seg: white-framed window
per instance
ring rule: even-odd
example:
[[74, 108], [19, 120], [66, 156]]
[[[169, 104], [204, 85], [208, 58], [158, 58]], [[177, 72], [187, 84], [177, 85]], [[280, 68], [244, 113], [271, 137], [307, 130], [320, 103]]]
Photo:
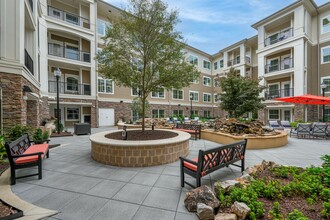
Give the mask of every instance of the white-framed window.
[[206, 86], [211, 86], [211, 78], [206, 76], [204, 76], [203, 79], [203, 85]]
[[131, 96], [138, 96], [140, 92], [140, 89], [137, 87], [133, 86], [131, 89]]
[[66, 120], [69, 121], [78, 121], [80, 117], [79, 116], [79, 108], [75, 108], [71, 107], [73, 108], [66, 108]]
[[279, 95], [280, 89], [280, 84], [278, 83], [274, 84], [269, 84], [268, 87], [268, 95], [269, 97], [276, 98], [280, 97], [280, 93]]
[[240, 55], [237, 55], [235, 59], [235, 64], [240, 64]]
[[183, 91], [184, 90], [173, 89], [172, 92], [172, 99], [179, 100], [183, 100], [184, 99], [183, 96], [184, 98]]
[[138, 111], [134, 110], [132, 112], [132, 121], [134, 121], [134, 122], [140, 119], [140, 116]]
[[[322, 82], [328, 86], [325, 88], [325, 92], [328, 93], [330, 92], [330, 77], [321, 77], [321, 82], [319, 83], [323, 83]], [[321, 92], [322, 94], [322, 89]]]
[[220, 59], [219, 63], [219, 67], [222, 68], [224, 67], [224, 59]]
[[77, 15], [74, 15], [69, 13], [65, 13], [65, 20], [70, 23], [77, 25], [79, 25], [79, 19]]
[[99, 93], [103, 93], [114, 94], [114, 81], [110, 79], [104, 79], [100, 77], [98, 79], [98, 91]]
[[322, 28], [322, 32], [323, 34], [326, 33], [330, 32], [330, 15], [329, 15], [326, 17], [322, 18], [322, 26], [321, 24]]
[[195, 84], [199, 84], [199, 79], [197, 78], [193, 80], [192, 83]]
[[152, 118], [164, 118], [165, 116], [165, 110], [159, 109], [153, 109], [152, 112]]
[[199, 115], [199, 111], [198, 110], [194, 110], [193, 109], [192, 114], [194, 117], [198, 117]]
[[69, 59], [78, 60], [79, 60], [79, 50], [78, 45], [71, 44], [65, 43], [65, 58]]
[[191, 94], [193, 94], [193, 99], [192, 100], [196, 102], [200, 101], [199, 100], [199, 92], [195, 91], [189, 91], [189, 101], [190, 99]]
[[183, 117], [184, 115], [183, 114], [183, 110], [173, 110], [173, 114], [174, 116]]
[[154, 98], [165, 98], [165, 92], [164, 88], [160, 88], [156, 91], [152, 92], [151, 97]]
[[214, 62], [213, 64], [214, 70], [217, 70], [218, 68], [218, 62]]
[[106, 35], [106, 30], [107, 28], [111, 28], [111, 24], [110, 23], [100, 19], [98, 19], [97, 22], [97, 31], [99, 35], [104, 36]]
[[218, 93], [214, 93], [213, 96], [214, 100], [214, 103], [216, 103], [220, 102]]
[[269, 109], [268, 112], [268, 119], [271, 120], [279, 120], [280, 118], [280, 111], [277, 109]]
[[209, 93], [203, 93], [203, 102], [211, 102], [212, 98], [210, 97], [213, 96]]
[[280, 65], [279, 67], [279, 57], [275, 58], [274, 58], [267, 61], [268, 63], [268, 72], [270, 72], [279, 71], [280, 67], [279, 69]]
[[209, 61], [203, 60], [203, 66], [205, 69], [209, 69], [210, 71], [211, 67], [211, 63]]
[[287, 97], [292, 96], [290, 85], [290, 81], [285, 81], [287, 82], [282, 82], [281, 85], [281, 96], [279, 97]]
[[191, 55], [189, 55], [188, 58], [188, 62], [194, 65], [198, 66], [198, 57]]
[[75, 75], [67, 74], [65, 74], [65, 90], [70, 92], [74, 92], [74, 93], [78, 92], [79, 80], [79, 76]]
[[48, 10], [48, 15], [52, 17], [54, 17], [58, 19], [62, 19], [63, 16], [63, 12], [60, 10], [55, 8], [49, 7]]
[[211, 116], [211, 111], [207, 110], [204, 110], [204, 117], [206, 118], [210, 118]]
[[321, 55], [322, 59], [321, 62], [322, 64], [327, 63], [329, 63], [330, 61], [330, 46], [326, 47], [321, 48]]
[[326, 123], [327, 122], [329, 122], [330, 120], [330, 108], [325, 108], [325, 113], [324, 114]]

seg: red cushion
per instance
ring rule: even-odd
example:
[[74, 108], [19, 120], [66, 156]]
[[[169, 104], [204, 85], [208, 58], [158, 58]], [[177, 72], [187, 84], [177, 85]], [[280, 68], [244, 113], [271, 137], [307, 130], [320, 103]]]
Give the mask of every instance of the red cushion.
[[[42, 152], [41, 158], [43, 159], [48, 150], [49, 145], [47, 144], [36, 144], [38, 145], [33, 145], [28, 148], [23, 154], [29, 154], [33, 153]], [[32, 155], [34, 156], [21, 157], [16, 160], [16, 164], [22, 164], [32, 162], [34, 162], [38, 160], [38, 155]]]

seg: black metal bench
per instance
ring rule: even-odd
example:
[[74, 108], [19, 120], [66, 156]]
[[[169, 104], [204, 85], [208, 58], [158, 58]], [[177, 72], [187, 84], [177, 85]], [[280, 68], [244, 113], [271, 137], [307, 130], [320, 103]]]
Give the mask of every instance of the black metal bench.
[[195, 124], [179, 124], [179, 123], [175, 125], [177, 126], [173, 128], [176, 130], [182, 131], [192, 134], [196, 135], [195, 136], [195, 140], [197, 140], [197, 136], [198, 136], [200, 140], [201, 138], [201, 125]]
[[[11, 168], [11, 185], [16, 184], [16, 179], [38, 175], [39, 179], [42, 179], [42, 159], [44, 159], [45, 155], [49, 158], [49, 140], [46, 140], [47, 143], [43, 144], [33, 144], [34, 142], [30, 140], [28, 134], [24, 134], [23, 136], [14, 141], [10, 143], [6, 143], [5, 145], [7, 156], [9, 160]], [[17, 177], [16, 176], [16, 169], [20, 169], [29, 167], [38, 166], [38, 173]]]
[[[236, 166], [241, 168], [241, 172], [243, 172], [245, 168], [245, 154], [247, 142], [246, 138], [245, 140], [207, 150], [199, 150], [199, 154], [198, 157], [191, 160], [186, 158], [180, 157], [181, 186], [184, 187], [185, 183], [194, 188], [195, 186], [190, 183], [185, 181], [185, 177], [184, 174], [188, 174], [196, 179], [196, 187], [202, 186], [201, 185], [201, 178], [204, 176], [224, 167], [228, 167], [230, 165]], [[241, 165], [233, 164], [241, 160]]]

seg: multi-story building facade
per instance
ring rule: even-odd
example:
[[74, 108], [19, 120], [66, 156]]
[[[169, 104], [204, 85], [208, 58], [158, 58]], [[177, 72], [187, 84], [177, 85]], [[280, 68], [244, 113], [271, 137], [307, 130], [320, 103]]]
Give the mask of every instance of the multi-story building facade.
[[[135, 120], [138, 116], [131, 108], [133, 99], [138, 96], [138, 90], [117, 86], [114, 81], [98, 76], [95, 54], [104, 47], [103, 36], [120, 15], [121, 10], [101, 0], [2, 0], [0, 4], [0, 126], [7, 128], [19, 123], [37, 126], [46, 118], [57, 115], [56, 101], [57, 86], [54, 72], [58, 67], [62, 73], [59, 82], [60, 120], [67, 128], [77, 122], [90, 122], [93, 127], [113, 125], [120, 119]], [[320, 95], [320, 83], [324, 82], [329, 85], [326, 89], [326, 95], [330, 92], [330, 74], [328, 70], [330, 66], [330, 3], [318, 7], [313, 0], [299, 0], [287, 7], [252, 25], [257, 31], [257, 35], [229, 46], [212, 55], [187, 45], [185, 49], [187, 61], [197, 66], [201, 74], [199, 79], [192, 82], [190, 86], [181, 90], [170, 89], [152, 93], [149, 98], [150, 110], [146, 113], [150, 117], [158, 118], [172, 115], [189, 116], [191, 103], [195, 115], [210, 117], [224, 117], [225, 113], [219, 109], [215, 94], [220, 91], [213, 79], [223, 75], [233, 66], [241, 75], [255, 78], [262, 77], [261, 84], [267, 87], [264, 93], [266, 109], [259, 112], [259, 118], [265, 121], [277, 119], [290, 120], [316, 120], [320, 114], [318, 106], [301, 106], [274, 101], [274, 98], [294, 95], [311, 94]], [[326, 114], [330, 115], [330, 109], [326, 109]], [[192, 93], [194, 100], [189, 100]]]

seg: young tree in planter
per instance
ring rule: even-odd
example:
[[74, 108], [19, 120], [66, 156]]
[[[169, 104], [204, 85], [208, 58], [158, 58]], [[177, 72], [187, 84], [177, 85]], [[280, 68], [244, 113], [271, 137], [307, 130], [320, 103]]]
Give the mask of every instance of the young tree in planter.
[[108, 29], [105, 38], [105, 48], [98, 54], [97, 58], [99, 62], [99, 73], [104, 76], [115, 81], [116, 85], [132, 88], [137, 90], [142, 103], [142, 129], [144, 132], [145, 124], [146, 102], [148, 95], [152, 92], [156, 92], [162, 89], [169, 89], [174, 88], [179, 89], [183, 87], [189, 86], [190, 82], [198, 77], [199, 73], [194, 66], [186, 62], [185, 59], [183, 38], [179, 32], [175, 31], [175, 26], [178, 22], [178, 15], [177, 11], [167, 11], [167, 5], [160, 0], [129, 0], [129, 5], [126, 11], [123, 11], [117, 21]]
[[260, 80], [256, 80], [251, 78], [245, 77], [240, 76], [238, 72], [235, 69], [231, 68], [225, 77], [220, 78], [218, 84], [221, 88], [222, 92], [218, 95], [220, 102], [221, 100], [220, 107], [229, 113], [229, 117], [238, 118], [244, 114], [250, 112], [255, 112], [265, 106], [262, 104], [263, 98], [259, 95], [264, 89], [264, 87], [259, 85]]

